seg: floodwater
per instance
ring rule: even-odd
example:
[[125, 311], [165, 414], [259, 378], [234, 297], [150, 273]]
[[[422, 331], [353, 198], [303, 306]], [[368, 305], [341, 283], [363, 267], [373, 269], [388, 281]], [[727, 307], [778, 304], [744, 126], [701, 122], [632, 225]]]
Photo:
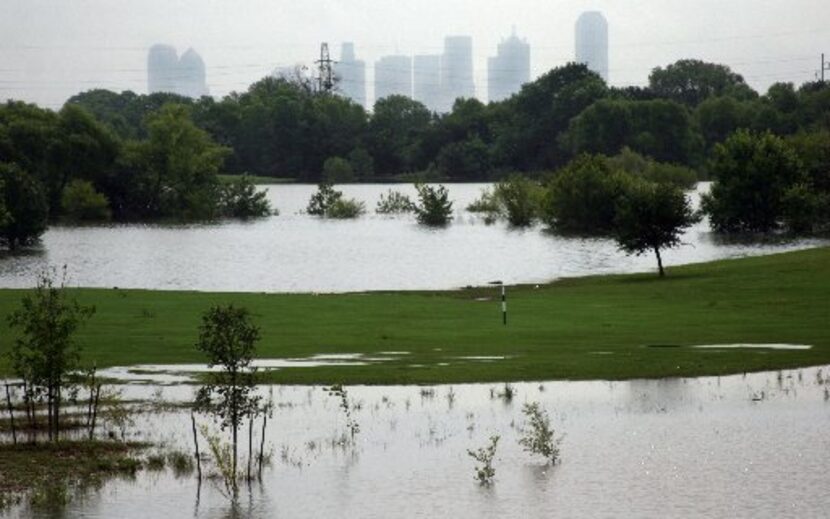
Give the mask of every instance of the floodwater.
[[[539, 226], [525, 230], [511, 229], [504, 223], [487, 225], [483, 218], [463, 210], [489, 184], [448, 184], [450, 197], [454, 202], [455, 214], [451, 226], [435, 230], [419, 226], [412, 215], [384, 216], [373, 214], [379, 196], [390, 188], [415, 196], [412, 185], [347, 185], [338, 187], [346, 195], [366, 202], [367, 214], [356, 220], [332, 221], [301, 214], [316, 185], [277, 185], [268, 187], [268, 197], [282, 214], [250, 222], [228, 221], [211, 224], [175, 225], [145, 225], [141, 224], [52, 228], [45, 233], [40, 248], [16, 256], [0, 252], [0, 288], [32, 287], [37, 273], [45, 267], [68, 265], [70, 284], [79, 286], [218, 291], [283, 292], [332, 292], [407, 289], [448, 289], [500, 280], [510, 283], [544, 282], [561, 277], [654, 270], [656, 261], [650, 256], [628, 256], [618, 250], [613, 240], [554, 236]], [[820, 240], [799, 240], [769, 243], [723, 243], [717, 239], [703, 222], [690, 229], [683, 238], [685, 246], [663, 253], [666, 266], [805, 248], [828, 243]], [[702, 183], [690, 196], [695, 205], [709, 184]]]
[[[347, 387], [353, 417], [360, 425], [353, 447], [336, 444], [346, 432], [346, 420], [337, 400], [321, 387], [285, 386], [264, 387], [278, 405], [266, 433], [266, 448], [274, 452], [272, 464], [264, 469], [262, 481], [242, 488], [237, 503], [233, 506], [210, 480], [198, 485], [195, 475], [177, 478], [169, 471], [139, 473], [135, 480], [115, 479], [72, 500], [64, 509], [44, 511], [19, 508], [10, 511], [10, 516], [77, 517], [227, 517], [404, 518], [431, 517], [478, 518], [525, 517], [826, 517], [830, 504], [830, 392], [830, 366], [800, 370], [690, 379], [530, 383], [514, 384], [513, 400], [505, 400], [503, 385]], [[524, 402], [540, 402], [561, 437], [561, 462], [553, 467], [523, 451], [517, 443], [525, 420], [520, 410]], [[189, 415], [183, 411], [140, 415], [133, 429], [139, 438], [161, 440], [188, 450], [191, 445]], [[494, 485], [482, 488], [473, 478], [474, 463], [466, 451], [484, 446], [493, 434], [501, 436], [494, 464], [496, 472]], [[127, 398], [162, 396], [167, 400], [190, 399], [193, 386], [157, 386], [123, 385]], [[258, 422], [253, 444], [259, 444]]]

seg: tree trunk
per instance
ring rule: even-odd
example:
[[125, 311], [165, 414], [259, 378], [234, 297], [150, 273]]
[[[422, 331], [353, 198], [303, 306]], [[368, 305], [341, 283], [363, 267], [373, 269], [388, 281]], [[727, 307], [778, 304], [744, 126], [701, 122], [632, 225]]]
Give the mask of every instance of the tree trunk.
[[247, 468], [247, 480], [250, 482], [252, 479], [251, 474], [252, 470], [253, 446], [253, 435], [254, 419], [250, 417], [249, 424], [249, 435], [248, 442], [249, 452]]
[[663, 267], [662, 260], [659, 248], [658, 247], [654, 247], [654, 249], [656, 256], [658, 264], [659, 274], [660, 278], [665, 276], [664, 268]]
[[13, 444], [17, 445], [17, 439], [15, 421], [12, 400], [11, 401], [10, 391], [8, 383], [5, 384], [6, 398], [8, 407], [8, 411], [10, 416], [10, 422], [13, 440]]

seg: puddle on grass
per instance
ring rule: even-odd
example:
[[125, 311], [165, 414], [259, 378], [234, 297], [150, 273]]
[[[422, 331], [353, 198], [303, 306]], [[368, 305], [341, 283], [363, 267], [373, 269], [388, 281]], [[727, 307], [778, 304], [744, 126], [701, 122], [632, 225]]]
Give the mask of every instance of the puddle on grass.
[[[112, 480], [49, 517], [275, 517], [453, 517], [457, 518], [548, 517], [554, 510], [568, 517], [650, 517], [681, 516], [778, 517], [823, 517], [830, 506], [830, 435], [829, 366], [820, 368], [720, 377], [654, 380], [514, 383], [510, 401], [499, 395], [503, 384], [470, 384], [447, 386], [347, 386], [352, 416], [361, 426], [353, 448], [336, 443], [347, 428], [338, 400], [320, 386], [261, 386], [262, 395], [272, 393], [276, 407], [265, 436], [266, 449], [273, 454], [273, 464], [265, 469], [262, 482], [243, 487], [235, 509], [208, 480], [199, 487], [195, 477], [177, 478], [169, 471], [139, 473], [134, 481]], [[557, 435], [562, 435], [561, 463], [551, 468], [523, 451], [518, 444], [524, 422], [521, 407], [525, 402], [538, 402], [549, 414]], [[189, 411], [138, 414], [130, 438], [161, 441], [190, 452], [192, 441]], [[501, 436], [495, 461], [496, 479], [492, 488], [481, 488], [473, 479], [474, 462], [466, 451], [484, 446], [494, 433]], [[124, 385], [124, 398], [134, 399], [159, 397], [174, 402], [192, 399], [193, 386]], [[30, 516], [26, 508], [15, 508], [11, 516]], [[258, 422], [254, 430], [254, 446], [260, 442]], [[244, 460], [247, 446], [239, 451]]]
[[737, 343], [733, 344], [722, 344], [700, 345], [693, 346], [694, 348], [701, 349], [760, 349], [783, 350], [808, 350], [812, 348], [812, 345], [787, 344], [768, 344], [746, 343]]
[[[146, 383], [169, 384], [194, 382], [196, 374], [221, 370], [218, 366], [211, 368], [204, 364], [149, 364], [124, 367], [112, 367], [99, 370], [99, 376], [104, 378], [136, 383]], [[304, 358], [274, 359], [256, 359], [251, 363], [259, 370], [266, 371], [289, 368], [304, 368], [330, 366], [362, 366], [374, 363], [389, 361], [391, 359], [377, 356], [372, 357], [357, 353], [347, 354], [319, 354]]]

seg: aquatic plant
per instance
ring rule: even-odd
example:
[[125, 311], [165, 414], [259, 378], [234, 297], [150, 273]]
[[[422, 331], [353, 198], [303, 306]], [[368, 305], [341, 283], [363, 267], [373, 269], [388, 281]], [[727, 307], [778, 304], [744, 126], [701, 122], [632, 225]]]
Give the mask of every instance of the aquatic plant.
[[528, 421], [524, 430], [524, 435], [518, 442], [526, 452], [533, 454], [540, 455], [555, 465], [559, 457], [559, 447], [560, 439], [555, 438], [555, 432], [551, 426], [547, 412], [543, 410], [538, 402], [524, 404], [522, 411]]
[[329, 395], [337, 397], [339, 400], [339, 406], [346, 418], [346, 427], [350, 435], [352, 444], [356, 435], [360, 430], [360, 425], [354, 418], [352, 415], [352, 408], [350, 405], [347, 391], [343, 386], [338, 384], [328, 388]]
[[416, 207], [409, 197], [400, 192], [389, 189], [386, 193], [381, 194], [376, 206], [375, 212], [378, 214], [397, 214], [414, 212]]
[[475, 473], [474, 478], [482, 485], [489, 486], [493, 482], [495, 475], [495, 468], [492, 466], [500, 436], [494, 435], [489, 438], [489, 445], [475, 450], [467, 450], [468, 455], [480, 464], [475, 466]]

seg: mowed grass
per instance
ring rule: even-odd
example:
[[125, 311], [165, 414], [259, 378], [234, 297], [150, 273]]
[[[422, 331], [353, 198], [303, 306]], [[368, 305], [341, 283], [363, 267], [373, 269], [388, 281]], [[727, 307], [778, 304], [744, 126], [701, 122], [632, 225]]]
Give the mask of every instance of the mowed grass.
[[[202, 312], [214, 304], [233, 304], [249, 308], [262, 332], [258, 358], [297, 358], [317, 354], [362, 353], [374, 356], [386, 351], [404, 351], [410, 354], [368, 365], [285, 369], [263, 374], [263, 379], [271, 382], [329, 384], [445, 383], [568, 379], [619, 379], [647, 377], [710, 375], [796, 367], [830, 363], [830, 247], [783, 254], [669, 268], [665, 280], [652, 273], [567, 279], [543, 286], [508, 287], [509, 324], [502, 326], [498, 288], [435, 292], [357, 293], [335, 295], [171, 292], [164, 291], [85, 289], [72, 290], [82, 303], [95, 305], [98, 311], [79, 334], [84, 361], [102, 366], [204, 361], [194, 346]], [[695, 344], [788, 343], [813, 345], [811, 350], [797, 351], [746, 349], [705, 350], [688, 347]], [[0, 317], [14, 310], [25, 291], [0, 289]], [[0, 324], [0, 350], [8, 351], [12, 338], [4, 320]], [[506, 356], [504, 360], [488, 362], [461, 358], [472, 356]], [[8, 374], [8, 361], [1, 359], [0, 371]]]

